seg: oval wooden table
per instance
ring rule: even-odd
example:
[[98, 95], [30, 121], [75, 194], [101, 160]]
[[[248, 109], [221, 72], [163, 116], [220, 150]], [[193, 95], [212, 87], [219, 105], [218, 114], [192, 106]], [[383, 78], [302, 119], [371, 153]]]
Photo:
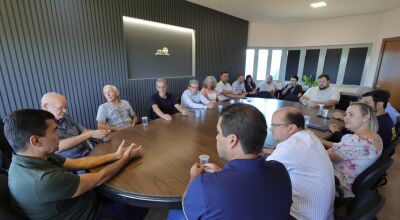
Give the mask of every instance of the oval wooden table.
[[[90, 155], [101, 155], [115, 151], [124, 138], [127, 143], [134, 142], [143, 146], [139, 157], [130, 162], [123, 170], [109, 181], [98, 188], [101, 193], [111, 199], [125, 202], [132, 205], [153, 208], [176, 208], [181, 206], [181, 198], [189, 180], [189, 171], [194, 162], [198, 161], [198, 155], [205, 154], [210, 156], [210, 161], [222, 167], [225, 162], [219, 158], [216, 148], [216, 127], [218, 119], [218, 107], [210, 110], [190, 110], [187, 117], [180, 114], [173, 115], [173, 120], [167, 121], [160, 119], [150, 121], [148, 126], [139, 125], [125, 129], [114, 134], [111, 141], [97, 145]], [[254, 106], [263, 112], [267, 120], [268, 127], [270, 127], [272, 114], [278, 109], [288, 106], [300, 109], [304, 115], [310, 115], [312, 123], [327, 126], [329, 122], [342, 123], [334, 119], [325, 119], [317, 117], [318, 108], [304, 106], [299, 103], [272, 99], [251, 98], [240, 101]], [[272, 138], [271, 132], [269, 132], [264, 147], [274, 147], [275, 143]], [[331, 133], [314, 130], [317, 136], [325, 138]], [[229, 106], [230, 102], [222, 102], [223, 106]], [[102, 168], [100, 167], [92, 170], [95, 171]], [[329, 109], [329, 116], [333, 111]]]

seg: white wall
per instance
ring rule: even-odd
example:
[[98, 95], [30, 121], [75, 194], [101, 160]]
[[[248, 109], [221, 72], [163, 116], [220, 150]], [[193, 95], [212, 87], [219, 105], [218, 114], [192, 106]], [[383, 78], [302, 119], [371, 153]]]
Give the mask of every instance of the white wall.
[[368, 76], [369, 76], [366, 80], [365, 85], [371, 86], [374, 82], [375, 77], [377, 68], [377, 65], [379, 57], [382, 44], [382, 40], [385, 38], [398, 37], [400, 36], [400, 23], [399, 25], [400, 17], [400, 8], [396, 8], [396, 9], [391, 10], [384, 13], [381, 22], [378, 36], [371, 53], [371, 60], [370, 64], [368, 68]]
[[317, 46], [372, 43], [373, 45], [370, 59], [367, 71], [367, 75], [364, 81], [364, 86], [372, 86], [375, 76], [377, 62], [383, 38], [400, 36], [400, 7], [392, 10], [383, 12], [319, 20], [302, 22], [288, 23], [270, 23], [250, 22], [249, 28], [248, 43], [248, 47], [294, 47]]

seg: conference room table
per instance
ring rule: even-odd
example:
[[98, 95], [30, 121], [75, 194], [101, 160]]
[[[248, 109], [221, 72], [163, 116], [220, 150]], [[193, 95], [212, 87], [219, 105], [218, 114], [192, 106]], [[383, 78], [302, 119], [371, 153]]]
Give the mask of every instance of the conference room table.
[[[160, 119], [152, 120], [146, 125], [141, 124], [121, 130], [113, 134], [111, 141], [99, 144], [92, 151], [91, 155], [100, 155], [116, 151], [122, 140], [142, 145], [142, 149], [138, 156], [134, 159], [114, 177], [97, 189], [99, 193], [111, 199], [121, 201], [136, 206], [154, 208], [179, 208], [181, 204], [181, 199], [189, 180], [189, 172], [192, 165], [199, 160], [199, 155], [204, 154], [211, 156], [209, 161], [222, 167], [226, 161], [219, 158], [216, 145], [217, 126], [219, 110], [217, 106], [215, 108], [206, 110], [197, 110], [191, 109], [187, 115], [177, 114], [173, 115], [171, 121]], [[311, 116], [311, 123], [326, 126], [331, 122], [339, 124], [343, 122], [333, 119], [326, 119], [318, 117], [318, 108], [305, 106], [297, 102], [258, 98], [249, 98], [234, 101], [255, 106], [263, 113], [266, 118], [268, 127], [270, 127], [272, 115], [276, 110], [285, 107], [296, 107], [305, 115]], [[273, 139], [269, 129], [264, 147], [271, 148], [275, 147], [276, 143]], [[327, 138], [331, 132], [311, 129], [319, 138]], [[219, 102], [225, 107], [231, 105], [233, 101]], [[329, 116], [333, 113], [334, 109], [329, 108]], [[96, 171], [102, 168], [98, 167], [91, 171]]]

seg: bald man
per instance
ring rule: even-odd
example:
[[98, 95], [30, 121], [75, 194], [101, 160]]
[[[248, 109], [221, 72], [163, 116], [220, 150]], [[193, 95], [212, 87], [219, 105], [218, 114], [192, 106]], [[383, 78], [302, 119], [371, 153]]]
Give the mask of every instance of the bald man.
[[325, 149], [321, 142], [313, 133], [308, 130], [304, 130], [304, 117], [298, 109], [294, 108], [283, 108], [275, 112], [272, 117], [270, 129], [273, 137], [279, 143], [271, 155], [267, 157], [266, 161], [274, 160], [283, 164], [286, 168], [289, 174], [292, 185], [292, 198], [293, 202], [290, 213], [295, 219], [307, 219], [311, 220], [328, 219], [333, 219], [333, 207], [335, 195], [335, 187], [333, 166]]
[[44, 95], [41, 100], [41, 105], [42, 109], [47, 111], [53, 114], [58, 122], [58, 131], [60, 140], [59, 145], [59, 149], [56, 153], [64, 157], [71, 158], [79, 158], [88, 155], [92, 147], [87, 140], [90, 138], [102, 139], [111, 131], [107, 130], [90, 130], [82, 126], [76, 122], [66, 113], [67, 109], [68, 103], [66, 99], [63, 95], [57, 93], [51, 92]]

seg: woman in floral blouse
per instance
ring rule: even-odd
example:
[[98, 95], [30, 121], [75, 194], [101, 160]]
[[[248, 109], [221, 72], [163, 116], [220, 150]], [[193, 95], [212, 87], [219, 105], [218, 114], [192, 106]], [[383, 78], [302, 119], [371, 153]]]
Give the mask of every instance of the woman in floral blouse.
[[328, 148], [328, 153], [333, 163], [335, 175], [340, 180], [340, 186], [344, 193], [344, 197], [354, 197], [352, 190], [352, 185], [356, 177], [375, 162], [381, 154], [383, 145], [381, 138], [377, 133], [378, 127], [377, 119], [373, 110], [370, 106], [362, 103], [353, 103], [346, 109], [346, 115], [344, 119], [345, 127], [355, 133], [344, 135], [339, 143], [335, 143], [322, 140], [323, 144]]

